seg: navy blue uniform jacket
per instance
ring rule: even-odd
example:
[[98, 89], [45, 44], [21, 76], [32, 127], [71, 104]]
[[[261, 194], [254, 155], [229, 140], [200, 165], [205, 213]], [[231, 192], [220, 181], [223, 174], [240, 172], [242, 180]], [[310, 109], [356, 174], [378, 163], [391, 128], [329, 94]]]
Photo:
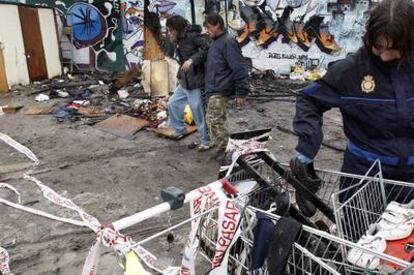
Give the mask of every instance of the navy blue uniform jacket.
[[207, 62], [205, 74], [205, 89], [208, 95], [215, 95], [215, 94], [227, 96], [245, 96], [248, 94], [249, 84], [249, 78], [247, 66], [238, 43], [234, 37], [232, 37], [227, 33], [223, 33], [222, 35], [214, 39], [210, 46], [207, 56]]
[[[369, 54], [365, 48], [361, 48], [358, 52], [332, 64], [324, 78], [306, 87], [298, 98], [293, 126], [299, 137], [299, 142], [296, 148], [297, 152], [313, 159], [319, 150], [323, 138], [322, 125], [324, 112], [335, 107], [339, 108], [342, 114], [345, 134], [348, 139], [347, 152], [353, 158], [372, 162], [378, 158], [383, 165], [391, 167], [403, 167], [414, 170], [414, 62], [406, 62], [402, 64], [390, 63], [384, 63], [377, 57]], [[366, 171], [352, 171], [356, 173], [363, 173]]]

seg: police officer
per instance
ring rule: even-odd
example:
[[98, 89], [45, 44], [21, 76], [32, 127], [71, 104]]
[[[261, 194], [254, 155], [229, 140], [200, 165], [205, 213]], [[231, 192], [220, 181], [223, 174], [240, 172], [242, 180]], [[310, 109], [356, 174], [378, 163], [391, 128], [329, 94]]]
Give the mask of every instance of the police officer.
[[[300, 139], [296, 148], [297, 155], [291, 162], [292, 172], [302, 180], [308, 179], [310, 190], [316, 192], [320, 182], [312, 176], [313, 160], [319, 150], [323, 137], [322, 126], [324, 113], [332, 108], [339, 108], [342, 114], [345, 134], [348, 140], [342, 168], [342, 172], [364, 175], [376, 159], [380, 160], [384, 178], [401, 181], [414, 182], [414, 16], [414, 0], [384, 0], [372, 10], [366, 28], [366, 33], [363, 39], [364, 45], [359, 51], [329, 66], [327, 73], [324, 78], [306, 87], [298, 98], [293, 126]], [[402, 202], [407, 202], [414, 197], [414, 190], [407, 189], [392, 199]], [[344, 189], [350, 185], [350, 181], [342, 180], [339, 188]], [[340, 198], [343, 202], [352, 192]]]

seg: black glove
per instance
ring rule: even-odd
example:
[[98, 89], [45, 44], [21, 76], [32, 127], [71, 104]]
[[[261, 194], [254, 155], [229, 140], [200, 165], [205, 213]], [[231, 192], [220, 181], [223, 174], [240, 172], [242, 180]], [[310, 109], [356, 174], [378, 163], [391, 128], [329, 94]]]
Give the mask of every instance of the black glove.
[[[320, 188], [322, 181], [317, 175], [314, 169], [313, 162], [306, 164], [303, 163], [296, 157], [291, 160], [290, 164], [291, 172], [295, 179], [305, 186], [311, 193], [315, 194]], [[295, 196], [297, 205], [303, 214], [308, 217], [312, 217], [317, 211], [316, 207], [309, 201], [309, 197], [305, 194], [301, 194], [300, 192], [296, 191]]]

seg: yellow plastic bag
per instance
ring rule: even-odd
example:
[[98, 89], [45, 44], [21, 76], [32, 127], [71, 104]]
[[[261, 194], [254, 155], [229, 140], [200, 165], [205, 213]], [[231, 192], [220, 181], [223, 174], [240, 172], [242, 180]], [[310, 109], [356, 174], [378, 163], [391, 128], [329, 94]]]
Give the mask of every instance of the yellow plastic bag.
[[139, 259], [136, 253], [132, 250], [130, 250], [126, 255], [125, 270], [124, 275], [150, 275], [143, 267], [141, 264]]
[[189, 105], [188, 104], [185, 106], [184, 113], [184, 120], [186, 124], [191, 125], [193, 124], [193, 117], [191, 109]]

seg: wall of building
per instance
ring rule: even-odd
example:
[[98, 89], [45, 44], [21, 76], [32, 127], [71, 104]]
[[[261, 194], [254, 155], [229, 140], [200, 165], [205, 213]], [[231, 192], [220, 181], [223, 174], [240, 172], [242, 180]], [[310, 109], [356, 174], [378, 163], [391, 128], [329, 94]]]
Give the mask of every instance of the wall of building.
[[240, 0], [238, 10], [236, 7], [238, 0], [234, 0], [231, 6], [228, 20], [231, 31], [237, 35], [242, 46], [243, 54], [251, 59], [254, 67], [261, 70], [272, 69], [279, 73], [289, 73], [292, 66], [299, 65], [308, 69], [315, 66], [326, 67], [329, 62], [343, 58], [349, 53], [355, 51], [362, 45], [361, 38], [368, 15], [369, 8], [373, 5], [373, 1], [345, 0]]
[[[80, 67], [86, 67], [92, 69], [111, 71], [123, 71], [125, 62], [122, 41], [122, 29], [119, 21], [120, 15], [120, 7], [119, 0], [106, 1], [94, 0], [60, 0], [53, 1], [47, 0], [10, 0], [7, 2], [12, 2], [38, 6], [45, 6], [55, 8], [58, 20], [59, 38], [62, 42], [63, 54], [64, 57], [69, 57], [73, 54], [73, 58]], [[73, 32], [73, 43], [70, 43], [67, 35], [63, 35], [62, 27], [74, 25]]]
[[[288, 74], [293, 66], [301, 66], [307, 69], [317, 67], [326, 67], [329, 62], [343, 58], [349, 53], [355, 51], [362, 45], [361, 38], [368, 15], [369, 10], [377, 1], [365, 0], [230, 0], [224, 1], [214, 0], [195, 0], [197, 23], [202, 24], [206, 1], [211, 11], [219, 12], [226, 20], [226, 12], [225, 3], [227, 3], [227, 20], [229, 31], [238, 38], [244, 55], [251, 59], [253, 67], [262, 70], [270, 69], [283, 74]], [[122, 0], [125, 7], [123, 12], [124, 42], [126, 54], [126, 61], [129, 66], [138, 62], [142, 59], [139, 50], [144, 43], [142, 32], [143, 0]], [[170, 14], [180, 14], [191, 20], [190, 0], [151, 0], [150, 11], [158, 11], [162, 24]]]
[[26, 85], [30, 82], [25, 53], [24, 41], [21, 32], [21, 25], [18, 10], [15, 5], [2, 5], [0, 8], [0, 29], [0, 41], [3, 52], [5, 69], [9, 86], [21, 83]]
[[[315, 66], [326, 67], [329, 62], [345, 57], [347, 53], [355, 51], [361, 46], [361, 38], [369, 9], [376, 1], [369, 0], [227, 0], [227, 20], [230, 32], [237, 36], [241, 44], [244, 55], [252, 60], [252, 65], [259, 70], [271, 69], [281, 73], [288, 73], [292, 66], [298, 65], [308, 68]], [[119, 71], [130, 68], [144, 59], [142, 50], [144, 43], [143, 27], [144, 11], [144, 0], [114, 0], [108, 1], [88, 0], [64, 0], [58, 1], [34, 0], [9, 1], [55, 7], [58, 13], [59, 28], [74, 23], [78, 26], [74, 29], [74, 42], [71, 46], [65, 35], [60, 38], [67, 42], [62, 44], [64, 55], [69, 56], [68, 48], [72, 46], [76, 63], [94, 67], [99, 70]], [[149, 10], [158, 13], [162, 26], [170, 14], [179, 14], [191, 20], [190, 0], [150, 0]], [[219, 0], [194, 0], [196, 7], [196, 23], [202, 24], [206, 1], [214, 2]], [[225, 18], [225, 1], [219, 1], [220, 5], [211, 5]], [[310, 44], [303, 43], [303, 36], [308, 37]]]

